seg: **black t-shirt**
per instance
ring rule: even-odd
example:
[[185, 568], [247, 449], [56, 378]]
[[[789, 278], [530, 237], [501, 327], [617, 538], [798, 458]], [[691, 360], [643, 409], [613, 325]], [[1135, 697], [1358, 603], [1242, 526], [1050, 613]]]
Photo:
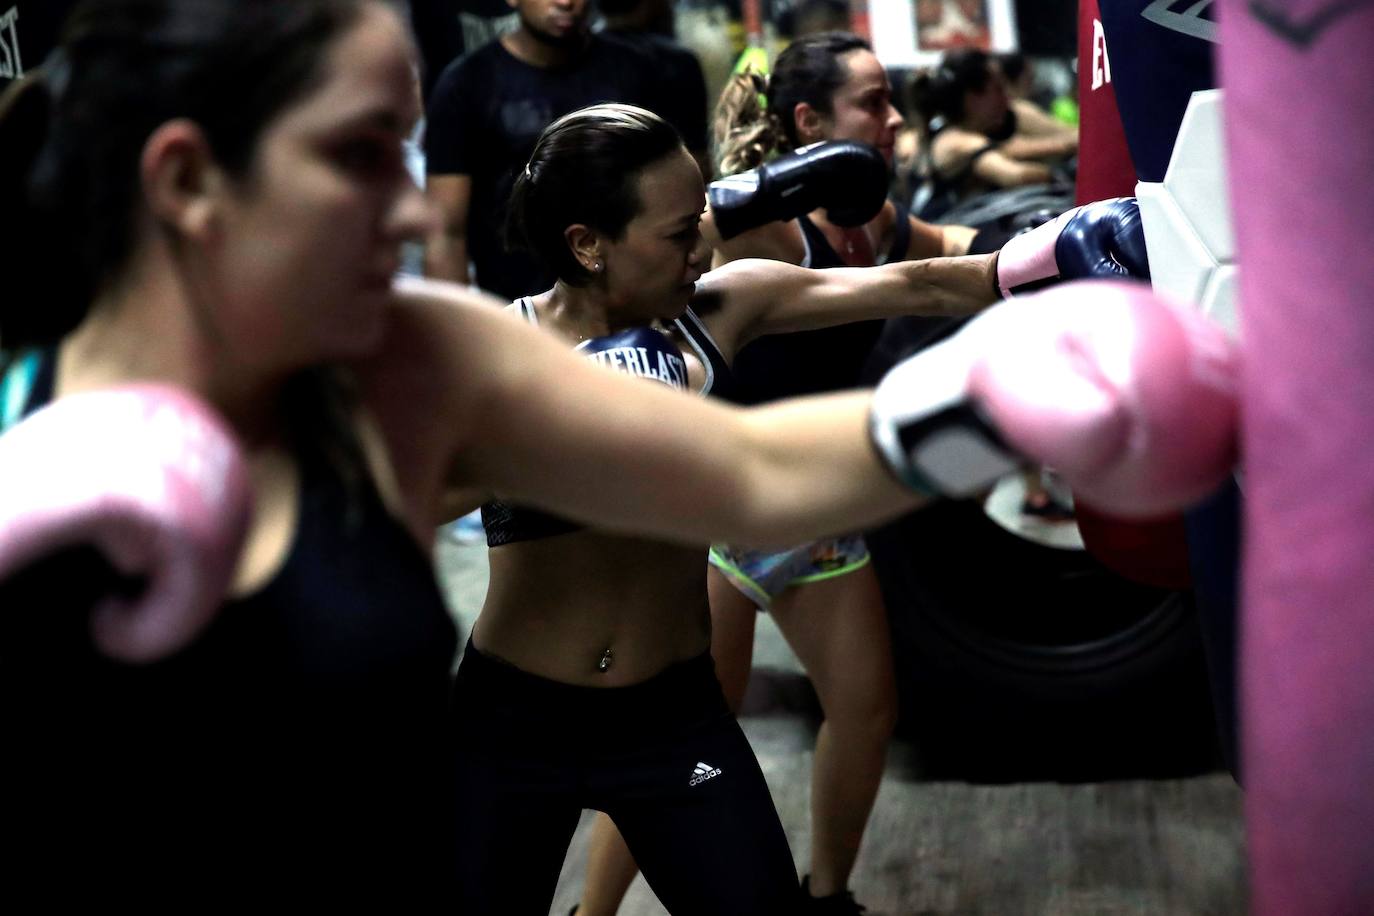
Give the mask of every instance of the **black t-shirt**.
[[636, 47], [653, 58], [659, 68], [665, 91], [661, 109], [656, 112], [675, 127], [687, 148], [693, 152], [704, 151], [708, 148], [708, 105], [706, 83], [700, 62], [692, 51], [667, 36], [651, 32], [608, 30], [606, 34]]
[[466, 50], [461, 15], [464, 4], [455, 0], [410, 0], [409, 5], [411, 25], [421, 60], [421, 75], [424, 98], [428, 99], [439, 74]]
[[524, 167], [542, 130], [555, 119], [580, 108], [603, 102], [622, 102], [658, 111], [664, 108], [661, 78], [651, 57], [617, 40], [595, 33], [582, 57], [567, 67], [544, 69], [521, 62], [496, 40], [453, 63], [442, 74], [428, 103], [425, 147], [427, 172], [432, 175], [470, 175], [471, 193], [467, 225], [468, 254], [481, 287], [509, 299], [551, 286], [555, 277], [525, 253], [505, 250], [503, 227], [515, 174]]

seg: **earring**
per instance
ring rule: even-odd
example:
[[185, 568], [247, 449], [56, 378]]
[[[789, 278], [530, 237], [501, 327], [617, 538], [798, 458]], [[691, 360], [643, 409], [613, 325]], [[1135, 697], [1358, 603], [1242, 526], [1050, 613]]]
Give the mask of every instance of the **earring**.
[[600, 273], [604, 268], [603, 262], [599, 261], [592, 262], [591, 269], [594, 273]]

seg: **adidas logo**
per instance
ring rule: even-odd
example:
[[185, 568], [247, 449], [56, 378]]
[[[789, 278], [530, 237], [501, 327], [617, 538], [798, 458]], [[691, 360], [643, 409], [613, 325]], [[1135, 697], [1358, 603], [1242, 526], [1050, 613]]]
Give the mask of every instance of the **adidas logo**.
[[689, 787], [694, 787], [714, 777], [721, 775], [722, 770], [713, 767], [706, 763], [698, 762], [694, 768], [692, 777], [689, 782]]

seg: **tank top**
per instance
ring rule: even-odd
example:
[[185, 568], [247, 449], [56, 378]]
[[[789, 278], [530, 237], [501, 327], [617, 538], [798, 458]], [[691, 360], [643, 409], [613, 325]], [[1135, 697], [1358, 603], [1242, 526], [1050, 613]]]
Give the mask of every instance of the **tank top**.
[[986, 143], [972, 152], [968, 159], [952, 172], [945, 173], [935, 167], [931, 151], [935, 139], [947, 126], [941, 118], [936, 120], [912, 170], [913, 182], [924, 187], [917, 190], [911, 207], [926, 221], [939, 221], [951, 210], [965, 200], [980, 192], [993, 189], [974, 175], [974, 167], [981, 157], [994, 150], [1014, 134], [1016, 125], [1015, 113], [1009, 110], [1002, 126]]
[[[436, 892], [446, 883], [443, 860], [450, 845], [448, 699], [457, 638], [428, 556], [403, 525], [390, 515], [370, 479], [350, 488], [319, 448], [305, 441], [295, 449], [300, 475], [298, 523], [285, 562], [267, 584], [251, 594], [225, 602], [216, 618], [188, 648], [144, 667], [115, 663], [97, 654], [85, 635], [84, 613], [100, 564], [90, 556], [63, 557], [72, 573], [24, 591], [23, 613], [7, 599], [4, 645], [23, 647], [21, 652], [0, 650], [6, 696], [25, 710], [22, 768], [36, 783], [25, 790], [37, 809], [28, 812], [36, 837], [51, 836], [63, 851], [50, 866], [148, 875], [147, 879], [233, 894], [271, 886], [299, 890], [319, 899], [344, 886], [356, 902], [404, 882], [415, 892]], [[55, 361], [50, 351], [32, 375], [25, 413], [51, 400]]]
[[[491, 500], [480, 508], [489, 548], [519, 541], [550, 537], [582, 530], [584, 526], [553, 514], [499, 500]], [[689, 307], [684, 316], [674, 321], [675, 327], [696, 353], [705, 368], [707, 380], [698, 394], [730, 401], [738, 399], [734, 374], [700, 318]], [[523, 297], [511, 304], [532, 325], [538, 326], [538, 317], [530, 297]]]

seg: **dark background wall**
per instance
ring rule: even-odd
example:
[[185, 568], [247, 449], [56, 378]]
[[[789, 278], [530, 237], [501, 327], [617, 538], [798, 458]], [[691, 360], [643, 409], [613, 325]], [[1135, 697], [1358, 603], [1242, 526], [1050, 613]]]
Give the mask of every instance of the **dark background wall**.
[[1048, 56], [1071, 57], [1076, 54], [1076, 24], [1077, 0], [1016, 0], [1015, 9], [1022, 52], [1034, 56]]

